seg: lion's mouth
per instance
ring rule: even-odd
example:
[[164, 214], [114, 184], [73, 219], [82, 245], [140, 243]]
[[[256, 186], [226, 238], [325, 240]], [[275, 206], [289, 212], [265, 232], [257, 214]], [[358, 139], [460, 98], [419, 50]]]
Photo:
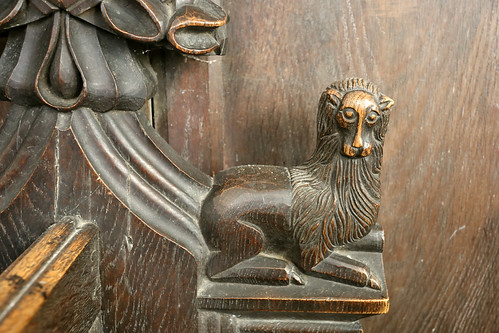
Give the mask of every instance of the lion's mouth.
[[359, 147], [359, 148], [346, 144], [344, 144], [342, 153], [346, 156], [350, 158], [356, 158], [365, 157], [371, 154], [372, 147], [369, 143], [363, 147]]

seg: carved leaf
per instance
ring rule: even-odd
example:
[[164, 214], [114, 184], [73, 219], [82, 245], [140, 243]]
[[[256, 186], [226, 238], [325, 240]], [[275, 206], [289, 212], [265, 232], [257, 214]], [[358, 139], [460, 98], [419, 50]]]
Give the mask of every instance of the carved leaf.
[[128, 38], [145, 42], [157, 41], [163, 38], [166, 32], [168, 21], [172, 14], [169, 6], [159, 1], [147, 0], [103, 0], [101, 6], [102, 14], [104, 18], [114, 31]]
[[60, 9], [65, 9], [73, 15], [78, 15], [100, 3], [102, 0], [30, 0], [42, 13], [47, 14], [56, 11]]
[[[51, 45], [55, 43], [59, 31], [58, 20], [58, 16], [54, 16], [39, 20], [28, 25], [24, 34], [16, 36], [18, 38], [23, 38], [23, 43], [21, 51], [17, 59], [11, 59], [9, 60], [15, 62], [15, 66], [9, 76], [6, 86], [6, 95], [8, 99], [22, 105], [36, 105], [41, 103], [35, 89], [38, 74]], [[2, 58], [7, 57], [3, 53]]]
[[53, 35], [42, 65], [36, 77], [35, 90], [39, 97], [44, 103], [60, 110], [64, 110], [73, 108], [80, 104], [87, 94], [86, 89], [86, 83], [75, 61], [70, 49], [70, 42], [68, 41], [67, 26], [69, 18], [66, 14], [60, 13], [55, 13], [54, 18]]
[[12, 20], [21, 10], [22, 8], [26, 6], [26, 2], [25, 0], [21, 0], [13, 1], [12, 0], [6, 1], [5, 0], [0, 2], [0, 27], [5, 24]]
[[220, 51], [223, 47], [224, 39], [216, 35], [219, 27], [225, 25], [228, 21], [228, 17], [224, 10], [220, 7], [208, 0], [202, 0], [193, 5], [187, 5], [177, 10], [172, 20], [168, 33], [168, 40], [178, 49], [183, 52], [193, 54], [203, 54], [215, 51]]
[[0, 99], [7, 100], [9, 99], [7, 95], [7, 84], [13, 71], [17, 64], [21, 51], [24, 40], [25, 30], [15, 30], [10, 33], [4, 51], [0, 60]]
[[[113, 109], [126, 110], [137, 110], [151, 97], [155, 84], [155, 78], [149, 65], [142, 61], [143, 57], [130, 49], [126, 41], [115, 34], [143, 42], [157, 42], [164, 38], [174, 9], [173, 1], [151, 0], [30, 0], [4, 1], [0, 4], [0, 28], [9, 29], [15, 26], [20, 28], [12, 30], [5, 50], [0, 59], [0, 98], [9, 100], [17, 104], [32, 106], [44, 104], [59, 110], [69, 110], [85, 106], [101, 112]], [[179, 49], [198, 54], [210, 52], [220, 46], [215, 28], [225, 23], [227, 18], [222, 9], [207, 0], [200, 0], [184, 8], [189, 10], [180, 13], [175, 30], [183, 30], [177, 34]], [[199, 27], [207, 27], [202, 32]]]
[[62, 98], [71, 99], [78, 96], [82, 88], [83, 82], [79, 71], [73, 59], [68, 43], [67, 39], [65, 34], [60, 34], [55, 53], [50, 65], [50, 72], [49, 76], [50, 85], [54, 91], [60, 94]]

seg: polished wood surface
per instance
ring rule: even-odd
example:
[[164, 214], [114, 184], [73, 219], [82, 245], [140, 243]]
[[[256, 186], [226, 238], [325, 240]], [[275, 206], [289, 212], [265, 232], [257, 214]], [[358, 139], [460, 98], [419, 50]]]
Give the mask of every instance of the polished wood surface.
[[[104, 332], [134, 330], [174, 332], [181, 326], [186, 333], [197, 330], [196, 295], [197, 265], [192, 253], [199, 254], [200, 242], [191, 240], [187, 230], [181, 230], [193, 218], [177, 207], [193, 209], [184, 197], [177, 201], [179, 206], [169, 205], [168, 195], [179, 190], [170, 184], [161, 189], [167, 179], [160, 173], [171, 168], [177, 168], [183, 162], [175, 159], [169, 164], [156, 165], [160, 153], [150, 141], [150, 137], [139, 128], [119, 128], [140, 124], [130, 123], [138, 114], [114, 112], [114, 117], [122, 113], [121, 123], [113, 122], [113, 115], [98, 116], [89, 110], [82, 110], [73, 116], [50, 109], [27, 108], [16, 106], [9, 114], [2, 133], [6, 137], [13, 118], [25, 126], [31, 118], [41, 120], [35, 128], [50, 136], [48, 142], [40, 138], [33, 147], [23, 143], [38, 132], [23, 131], [12, 137], [21, 143], [18, 150], [6, 149], [0, 157], [3, 162], [9, 154], [15, 156], [7, 166], [13, 170], [21, 169], [29, 176], [26, 183], [4, 182], [4, 190], [9, 196], [1, 196], [0, 270], [11, 269], [11, 264], [51, 225], [68, 216], [76, 216], [95, 223], [101, 231], [101, 245], [99, 273], [102, 292], [101, 318]], [[177, 184], [182, 184], [197, 196], [202, 191], [187, 179], [175, 177]], [[42, 155], [26, 161], [17, 157], [30, 149], [35, 151], [43, 147]], [[141, 160], [139, 155], [129, 156], [130, 151], [150, 152], [148, 161]], [[137, 134], [132, 141], [138, 148], [119, 140]], [[115, 134], [113, 141], [105, 136], [104, 129]], [[126, 170], [124, 180], [117, 170]], [[8, 179], [8, 173], [3, 172], [0, 179]], [[106, 171], [111, 165], [116, 167], [114, 172]], [[10, 199], [10, 194], [19, 191], [18, 195]], [[91, 165], [85, 156], [93, 156]], [[138, 170], [147, 170], [138, 178]], [[41, 131], [43, 123], [49, 127]], [[154, 188], [150, 183], [154, 179]]]
[[[388, 315], [363, 320], [366, 331], [396, 332], [403, 331], [494, 331], [497, 327], [497, 302], [498, 208], [497, 188], [498, 174], [498, 85], [497, 81], [498, 7], [494, 1], [402, 1], [398, 2], [353, 0], [339, 3], [322, 0], [257, 3], [231, 0], [224, 3], [232, 18], [228, 33], [231, 43], [223, 60], [180, 55], [177, 64], [187, 79], [176, 82], [163, 108], [153, 103], [154, 121], [159, 133], [165, 133], [176, 150], [210, 174], [230, 166], [252, 163], [290, 166], [301, 163], [314, 147], [316, 95], [336, 77], [361, 76], [376, 82], [397, 101], [385, 149], [381, 208], [379, 219], [386, 229], [385, 262], [392, 309]], [[154, 152], [148, 136], [122, 116], [122, 123], [111, 116], [98, 117], [86, 111], [75, 113], [75, 118], [60, 116], [54, 133], [34, 125], [31, 133], [21, 126], [19, 134], [2, 142], [11, 147], [2, 158], [3, 183], [14, 197], [2, 214], [2, 269], [8, 265], [60, 216], [76, 215], [95, 220], [105, 230], [103, 240], [107, 245], [102, 257], [103, 299], [103, 324], [106, 330], [131, 328], [157, 330], [167, 327], [195, 330], [197, 319], [194, 309], [177, 305], [196, 303], [196, 263], [191, 253], [182, 246], [183, 239], [166, 227], [158, 233], [158, 226], [168, 226], [164, 212], [175, 213], [167, 203], [171, 186], [163, 186], [170, 179], [161, 175], [166, 163], [137, 162], [130, 150]], [[37, 133], [48, 135], [48, 145], [41, 156], [29, 153]], [[28, 182], [22, 188], [8, 182], [10, 172], [21, 172]], [[182, 215], [171, 224], [189, 231], [189, 214]], [[118, 162], [129, 178], [108, 171], [109, 161]], [[267, 323], [241, 319], [238, 326], [250, 330]], [[197, 210], [187, 195], [180, 203], [184, 212]], [[54, 124], [50, 111], [40, 117], [49, 128]], [[132, 134], [140, 146], [130, 146], [124, 139]], [[287, 318], [282, 325], [306, 328]], [[104, 137], [100, 145], [81, 142]], [[168, 268], [182, 266], [182, 275]], [[19, 153], [30, 160], [9, 158]], [[179, 312], [161, 311], [176, 306]], [[112, 153], [88, 162], [106, 151]], [[27, 144], [16, 144], [17, 138]], [[153, 201], [145, 199], [152, 193]], [[31, 168], [21, 170], [16, 165]]]
[[6, 270], [0, 276], [0, 332], [87, 332], [92, 326], [101, 309], [101, 288], [99, 276], [99, 252], [98, 229], [96, 225], [75, 220], [67, 219], [51, 228], [41, 237]]
[[[176, 150], [209, 174], [230, 166], [248, 164], [297, 165], [311, 153], [314, 146], [316, 95], [335, 77], [366, 76], [397, 101], [387, 136], [382, 181], [382, 198], [379, 219], [386, 232], [384, 261], [391, 303], [389, 314], [362, 320], [366, 332], [493, 331], [498, 327], [497, 301], [498, 269], [494, 259], [499, 255], [499, 202], [497, 186], [499, 180], [498, 125], [499, 119], [499, 85], [498, 76], [499, 14], [497, 1], [421, 1], [407, 0], [395, 2], [381, 0], [334, 2], [324, 0], [272, 2], [226, 0], [224, 6], [232, 17], [228, 27], [229, 42], [226, 56], [215, 63], [201, 62], [207, 58], [181, 58], [177, 68], [204, 72], [197, 76], [201, 82], [217, 82], [216, 77], [223, 78], [223, 88], [201, 86], [192, 79], [177, 83], [177, 93], [167, 92], [177, 101], [189, 93], [189, 107], [167, 109], [169, 114], [158, 116], [169, 120], [168, 137]], [[167, 123], [156, 123], [158, 130], [164, 134]], [[220, 126], [215, 131], [211, 125], [212, 119], [218, 119]], [[208, 101], [219, 100], [217, 107]]]
[[4, 122], [5, 120], [7, 115], [10, 108], [10, 103], [6, 102], [0, 102], [0, 127]]

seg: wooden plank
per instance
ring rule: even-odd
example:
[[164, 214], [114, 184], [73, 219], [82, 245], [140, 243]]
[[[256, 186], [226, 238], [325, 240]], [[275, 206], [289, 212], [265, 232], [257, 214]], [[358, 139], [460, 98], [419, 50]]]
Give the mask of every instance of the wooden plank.
[[89, 330], [100, 310], [101, 299], [100, 295], [98, 232], [96, 225], [66, 219], [66, 221], [53, 226], [0, 275], [0, 332], [85, 332]]
[[222, 66], [223, 57], [215, 56], [200, 56], [182, 55], [171, 51], [153, 55], [153, 64], [159, 75], [158, 93], [153, 97], [154, 119], [153, 125], [156, 129], [176, 150], [183, 157], [206, 173], [211, 174], [224, 168], [224, 130]]

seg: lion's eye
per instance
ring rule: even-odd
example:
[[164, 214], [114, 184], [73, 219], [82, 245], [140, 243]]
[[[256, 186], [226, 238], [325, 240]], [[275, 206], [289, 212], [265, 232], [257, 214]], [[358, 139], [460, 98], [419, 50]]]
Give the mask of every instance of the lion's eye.
[[379, 115], [375, 112], [371, 112], [367, 115], [366, 120], [369, 124], [375, 124], [379, 118]]
[[346, 121], [350, 122], [354, 120], [356, 115], [355, 114], [353, 110], [349, 110], [347, 109], [342, 112], [343, 117]]

